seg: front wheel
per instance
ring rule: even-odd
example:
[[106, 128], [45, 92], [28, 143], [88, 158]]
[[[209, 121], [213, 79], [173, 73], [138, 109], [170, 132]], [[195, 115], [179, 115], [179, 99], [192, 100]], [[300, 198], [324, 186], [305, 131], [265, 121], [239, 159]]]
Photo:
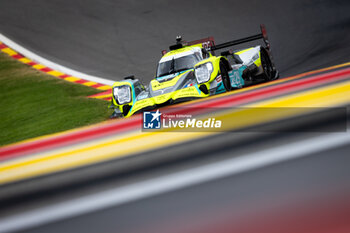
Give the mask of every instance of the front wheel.
[[110, 119], [123, 118], [123, 114], [115, 109], [110, 117], [109, 116]]
[[231, 83], [227, 69], [225, 65], [221, 62], [220, 63], [220, 68], [221, 76], [224, 87], [227, 93], [228, 92], [232, 90], [232, 88]]

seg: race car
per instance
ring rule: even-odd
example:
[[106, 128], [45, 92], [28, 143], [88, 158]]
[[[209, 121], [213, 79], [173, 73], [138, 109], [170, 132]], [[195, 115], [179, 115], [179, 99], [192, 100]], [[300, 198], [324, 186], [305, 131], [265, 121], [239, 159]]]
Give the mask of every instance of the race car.
[[[241, 88], [252, 83], [277, 79], [279, 74], [274, 65], [270, 50], [270, 46], [267, 35], [265, 25], [260, 25], [261, 33], [252, 36], [215, 45], [214, 38], [210, 37], [194, 41], [188, 42], [182, 40], [181, 36], [176, 37], [176, 44], [169, 47], [170, 51], [162, 50], [162, 56], [158, 64], [156, 76], [146, 87], [140, 81], [133, 76], [129, 76], [120, 81], [115, 82], [112, 88], [112, 101], [110, 107], [115, 110], [110, 118], [129, 117], [132, 115], [143, 111], [150, 110], [167, 105], [199, 98], [204, 98], [213, 95]], [[226, 50], [222, 51], [222, 49], [259, 39], [263, 39], [265, 46], [259, 45], [243, 49], [235, 50]], [[220, 56], [215, 55], [216, 50], [221, 50]]]

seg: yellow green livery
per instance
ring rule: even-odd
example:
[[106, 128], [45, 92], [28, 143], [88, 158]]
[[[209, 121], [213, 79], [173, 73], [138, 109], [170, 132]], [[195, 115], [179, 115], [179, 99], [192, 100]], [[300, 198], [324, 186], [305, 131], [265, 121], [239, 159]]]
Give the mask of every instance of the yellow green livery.
[[[199, 40], [188, 42], [182, 40], [181, 36], [176, 37], [176, 44], [169, 47], [170, 51], [162, 50], [162, 56], [157, 67], [156, 77], [146, 86], [133, 76], [126, 77], [124, 80], [115, 82], [113, 86], [112, 101], [110, 107], [115, 109], [111, 118], [128, 117], [139, 112], [150, 110], [163, 106], [193, 99], [202, 98], [244, 87], [256, 82], [267, 81], [278, 78], [278, 72], [273, 63], [265, 27], [261, 24], [261, 33], [252, 36], [215, 45], [214, 38], [210, 37]], [[226, 48], [239, 44], [259, 39], [263, 39], [265, 46], [259, 45], [245, 49], [235, 50], [223, 50]], [[220, 50], [220, 56], [214, 55]]]

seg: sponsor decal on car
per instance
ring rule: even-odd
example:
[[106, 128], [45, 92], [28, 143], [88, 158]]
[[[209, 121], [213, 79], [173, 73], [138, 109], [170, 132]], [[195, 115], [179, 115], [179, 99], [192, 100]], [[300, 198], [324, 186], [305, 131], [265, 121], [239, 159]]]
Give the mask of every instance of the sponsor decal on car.
[[185, 86], [184, 88], [190, 87], [194, 85], [191, 83], [190, 83], [186, 85]]

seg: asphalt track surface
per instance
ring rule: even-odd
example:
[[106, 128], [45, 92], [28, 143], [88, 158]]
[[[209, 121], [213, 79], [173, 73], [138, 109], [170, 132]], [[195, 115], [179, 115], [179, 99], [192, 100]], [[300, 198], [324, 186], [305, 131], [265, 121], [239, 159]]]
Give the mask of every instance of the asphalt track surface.
[[[276, 65], [283, 77], [349, 61], [350, 47], [350, 1], [209, 1], [85, 1], [48, 1], [2, 0], [0, 12], [0, 32], [27, 48], [50, 60], [74, 69], [94, 75], [117, 80], [132, 73], [147, 83], [153, 76], [161, 50], [167, 48], [178, 34], [189, 40], [213, 35], [218, 43], [256, 33], [261, 22], [267, 26]], [[275, 165], [214, 181], [109, 208], [96, 212], [34, 228], [30, 232], [203, 232], [231, 232], [226, 229], [235, 229], [239, 232], [256, 232], [264, 227], [270, 232], [289, 232], [283, 227], [302, 225], [301, 229], [291, 227], [291, 232], [333, 232], [336, 227], [338, 232], [348, 226], [341, 216], [349, 216], [348, 197], [350, 192], [349, 181], [349, 145], [323, 151], [297, 160]], [[201, 164], [277, 146], [315, 136], [314, 134], [302, 133], [259, 137], [254, 136], [240, 146], [234, 146], [229, 142], [242, 135], [238, 134], [214, 138], [211, 143], [201, 141], [172, 148], [170, 152], [154, 150], [154, 154], [181, 154], [193, 150], [198, 156], [181, 162], [142, 170], [135, 174], [125, 174], [92, 182], [93, 187], [65, 189], [56, 196], [51, 193], [35, 199], [34, 203], [28, 203], [1, 211], [2, 217], [11, 211], [15, 213], [95, 192], [134, 181], [162, 175]], [[309, 225], [312, 221], [325, 222], [322, 229]], [[220, 149], [218, 145], [222, 146], [217, 154], [207, 148]], [[289, 216], [284, 219], [276, 220], [277, 216]], [[276, 222], [281, 222], [280, 228], [276, 228]], [[208, 153], [198, 159], [206, 149]], [[291, 216], [285, 215], [283, 211], [290, 212]], [[309, 217], [298, 214], [307, 212]], [[333, 203], [329, 207], [323, 203]], [[326, 213], [323, 217], [318, 213]]]
[[343, 0], [279, 1], [275, 0], [259, 1], [228, 1], [224, 0], [212, 1], [163, 1], [95, 0], [76, 0], [72, 1], [58, 0], [37, 0], [33, 1], [19, 0], [2, 0], [0, 12], [0, 32], [14, 41], [48, 59], [79, 71], [117, 80], [134, 73], [146, 83], [155, 75], [157, 63], [161, 56], [161, 50], [166, 49], [174, 43], [176, 35], [182, 35], [185, 40], [193, 40], [213, 35], [218, 43], [258, 33], [260, 23], [266, 24], [276, 65], [283, 77], [327, 66], [339, 64], [349, 59], [350, 49], [350, 21], [349, 17], [350, 5], [349, 1]]
[[349, 224], [346, 216], [350, 215], [348, 197], [350, 193], [350, 186], [345, 177], [349, 178], [350, 174], [349, 167], [350, 158], [347, 154], [350, 148], [350, 144], [339, 148], [316, 153], [311, 156], [233, 176], [226, 177], [222, 179], [207, 182], [187, 188], [151, 197], [88, 214], [53, 223], [24, 232], [66, 232], [73, 229], [77, 232], [146, 232], [152, 233], [199, 232], [268, 232], [281, 232], [338, 232], [334, 230], [348, 229]]

